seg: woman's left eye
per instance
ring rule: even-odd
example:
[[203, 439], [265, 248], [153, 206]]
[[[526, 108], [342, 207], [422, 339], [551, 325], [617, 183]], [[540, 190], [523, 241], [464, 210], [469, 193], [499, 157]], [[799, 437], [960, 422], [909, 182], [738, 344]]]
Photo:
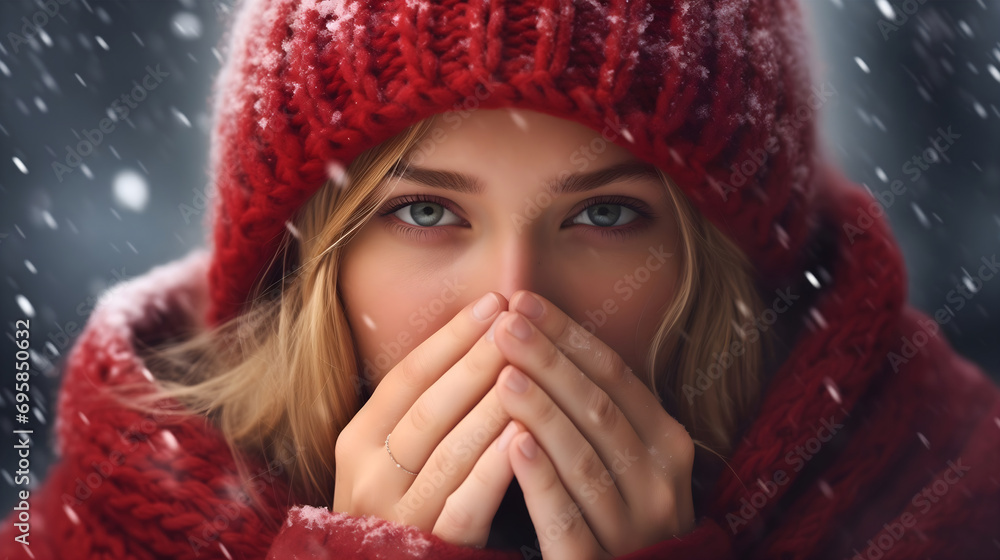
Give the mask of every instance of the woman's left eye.
[[627, 225], [636, 219], [639, 215], [635, 210], [623, 204], [599, 203], [587, 207], [576, 216], [571, 223], [576, 224], [582, 224], [600, 227], [609, 227]]

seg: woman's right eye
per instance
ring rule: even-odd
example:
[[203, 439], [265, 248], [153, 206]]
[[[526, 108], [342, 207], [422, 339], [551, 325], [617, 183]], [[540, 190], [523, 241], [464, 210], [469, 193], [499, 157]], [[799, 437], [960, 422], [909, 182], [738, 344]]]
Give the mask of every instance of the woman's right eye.
[[[406, 224], [420, 228], [428, 228], [447, 225], [460, 225], [465, 222], [444, 204], [424, 199], [413, 199], [409, 197], [404, 197], [389, 210], [381, 214], [386, 216], [391, 214]], [[450, 221], [442, 222], [442, 220], [447, 220], [450, 216]]]

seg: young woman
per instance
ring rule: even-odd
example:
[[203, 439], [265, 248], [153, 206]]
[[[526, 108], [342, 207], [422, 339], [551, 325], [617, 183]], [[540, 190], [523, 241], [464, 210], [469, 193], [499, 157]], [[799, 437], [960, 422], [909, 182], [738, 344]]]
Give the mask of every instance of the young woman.
[[60, 400], [58, 432], [62, 460], [31, 500], [30, 545], [18, 541], [17, 513], [6, 522], [3, 545], [10, 557], [345, 558], [849, 558], [982, 557], [997, 553], [1000, 391], [973, 365], [952, 353], [935, 321], [905, 305], [902, 257], [872, 199], [823, 162], [814, 124], [825, 93], [810, 86], [797, 7], [791, 2], [334, 2], [247, 0], [239, 9], [214, 99], [212, 245], [128, 283], [99, 305], [69, 358]]

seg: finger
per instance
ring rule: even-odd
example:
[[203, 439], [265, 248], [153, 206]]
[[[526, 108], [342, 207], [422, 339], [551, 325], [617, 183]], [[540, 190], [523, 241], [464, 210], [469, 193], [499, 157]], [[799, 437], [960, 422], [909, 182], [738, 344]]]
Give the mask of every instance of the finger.
[[[379, 383], [368, 400], [356, 415], [364, 419], [359, 423], [381, 432], [366, 435], [379, 441], [399, 420], [423, 392], [470, 350], [488, 329], [501, 309], [506, 307], [507, 302], [504, 297], [496, 292], [489, 292], [476, 301], [468, 304], [449, 321], [406, 355]], [[485, 310], [484, 319], [480, 319], [473, 313], [480, 304], [480, 310]]]
[[[530, 378], [527, 389], [522, 395], [505, 389], [508, 370], [504, 370], [501, 375], [505, 379], [499, 382], [501, 401], [513, 417], [524, 422], [553, 458], [562, 477], [570, 464], [563, 461], [581, 461], [578, 466], [592, 476], [599, 475], [604, 468], [613, 469], [618, 476], [632, 470], [629, 475], [620, 477], [616, 486], [626, 506], [631, 507], [647, 502], [651, 474], [665, 468], [651, 457], [646, 444], [638, 435], [635, 427], [606, 392], [585, 375], [542, 333], [516, 312], [510, 312], [498, 323], [495, 332], [495, 341], [510, 363]], [[594, 451], [601, 464], [600, 471], [589, 454], [577, 459], [574, 452], [582, 447], [577, 438]], [[645, 412], [644, 418], [653, 421], [658, 415], [668, 416], [658, 404], [654, 410]], [[519, 321], [525, 330], [526, 339], [522, 340], [511, 334], [507, 328], [516, 328]], [[574, 484], [582, 484], [587, 481], [566, 480]], [[606, 525], [590, 524], [603, 530]], [[556, 430], [550, 437], [548, 429]], [[558, 442], [554, 438], [568, 438]]]
[[594, 557], [594, 551], [601, 551], [601, 557], [611, 557], [601, 547], [593, 533], [583, 518], [580, 510], [570, 496], [545, 452], [537, 443], [529, 431], [514, 437], [509, 448], [509, 455], [512, 468], [522, 490], [527, 508], [538, 537], [542, 556], [549, 560], [588, 558]]
[[[393, 446], [392, 450], [396, 460], [411, 470], [421, 469], [435, 450], [440, 448], [439, 444], [470, 412], [492, 388], [500, 369], [506, 364], [506, 360], [493, 341], [481, 337], [474, 346], [420, 395], [395, 426], [391, 426]], [[490, 439], [499, 433], [508, 418], [504, 418], [495, 427]], [[481, 447], [485, 447], [489, 440], [481, 442]], [[502, 408], [495, 406], [503, 415]]]
[[[668, 414], [660, 413], [664, 410], [660, 399], [634, 373], [615, 351], [545, 298], [533, 292], [520, 290], [512, 295], [509, 308], [522, 314], [558, 348], [582, 372], [614, 401], [647, 447], [662, 445], [664, 439], [691, 440], [684, 426]], [[558, 385], [565, 380], [546, 378], [537, 380], [547, 392], [551, 385]], [[541, 310], [540, 316], [531, 314], [532, 302], [536, 302]], [[662, 457], [673, 453], [655, 449], [649, 451]], [[679, 451], [689, 446], [678, 443]]]
[[[501, 401], [512, 417], [522, 423], [534, 437], [558, 475], [573, 502], [578, 505], [589, 527], [602, 542], [609, 542], [625, 532], [621, 524], [632, 516], [621, 492], [621, 483], [626, 480], [642, 486], [641, 490], [648, 493], [648, 484], [643, 485], [641, 476], [615, 478], [627, 471], [640, 458], [631, 455], [627, 448], [619, 455], [632, 463], [624, 463], [617, 456], [606, 464], [591, 444], [544, 391], [514, 366], [507, 366], [501, 372], [497, 390]], [[606, 465], [613, 465], [621, 472], [613, 473]], [[523, 388], [523, 392], [518, 392], [516, 388]]]
[[448, 497], [431, 533], [449, 542], [464, 546], [484, 547], [488, 539], [493, 519], [507, 490], [513, 479], [513, 471], [510, 465], [507, 448], [513, 436], [520, 432], [516, 422], [508, 422], [503, 432], [488, 447], [476, 463], [470, 474], [458, 488]]
[[396, 506], [398, 518], [422, 527], [432, 527], [448, 499], [468, 476], [491, 442], [495, 440], [511, 418], [499, 401], [495, 390], [491, 389], [468, 415], [461, 419], [436, 447]]

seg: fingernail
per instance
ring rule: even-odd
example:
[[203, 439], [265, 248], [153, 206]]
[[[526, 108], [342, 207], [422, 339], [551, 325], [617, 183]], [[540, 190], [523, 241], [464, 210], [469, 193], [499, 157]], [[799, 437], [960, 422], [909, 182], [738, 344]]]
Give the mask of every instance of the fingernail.
[[512, 438], [516, 432], [516, 427], [513, 421], [510, 421], [502, 432], [497, 441], [497, 449], [502, 452], [506, 450]]
[[516, 306], [516, 310], [530, 319], [537, 319], [543, 314], [543, 307], [540, 301], [535, 297], [529, 294], [525, 294], [520, 297]]
[[521, 340], [527, 340], [530, 336], [532, 331], [530, 326], [525, 319], [517, 315], [516, 318], [508, 323], [507, 330], [517, 338]]
[[481, 321], [484, 321], [491, 317], [499, 308], [499, 302], [494, 293], [488, 293], [479, 300], [475, 305], [473, 309], [473, 314], [475, 318]]
[[529, 385], [528, 379], [520, 372], [512, 366], [509, 371], [509, 374], [505, 383], [506, 386], [511, 390], [517, 393], [522, 393], [526, 391]]
[[520, 442], [519, 446], [523, 454], [529, 459], [533, 459], [537, 454], [537, 445], [530, 433]]
[[486, 334], [486, 340], [490, 341], [494, 341], [494, 331], [497, 323], [502, 320], [502, 319], [508, 311], [502, 311], [496, 319], [488, 330]]

